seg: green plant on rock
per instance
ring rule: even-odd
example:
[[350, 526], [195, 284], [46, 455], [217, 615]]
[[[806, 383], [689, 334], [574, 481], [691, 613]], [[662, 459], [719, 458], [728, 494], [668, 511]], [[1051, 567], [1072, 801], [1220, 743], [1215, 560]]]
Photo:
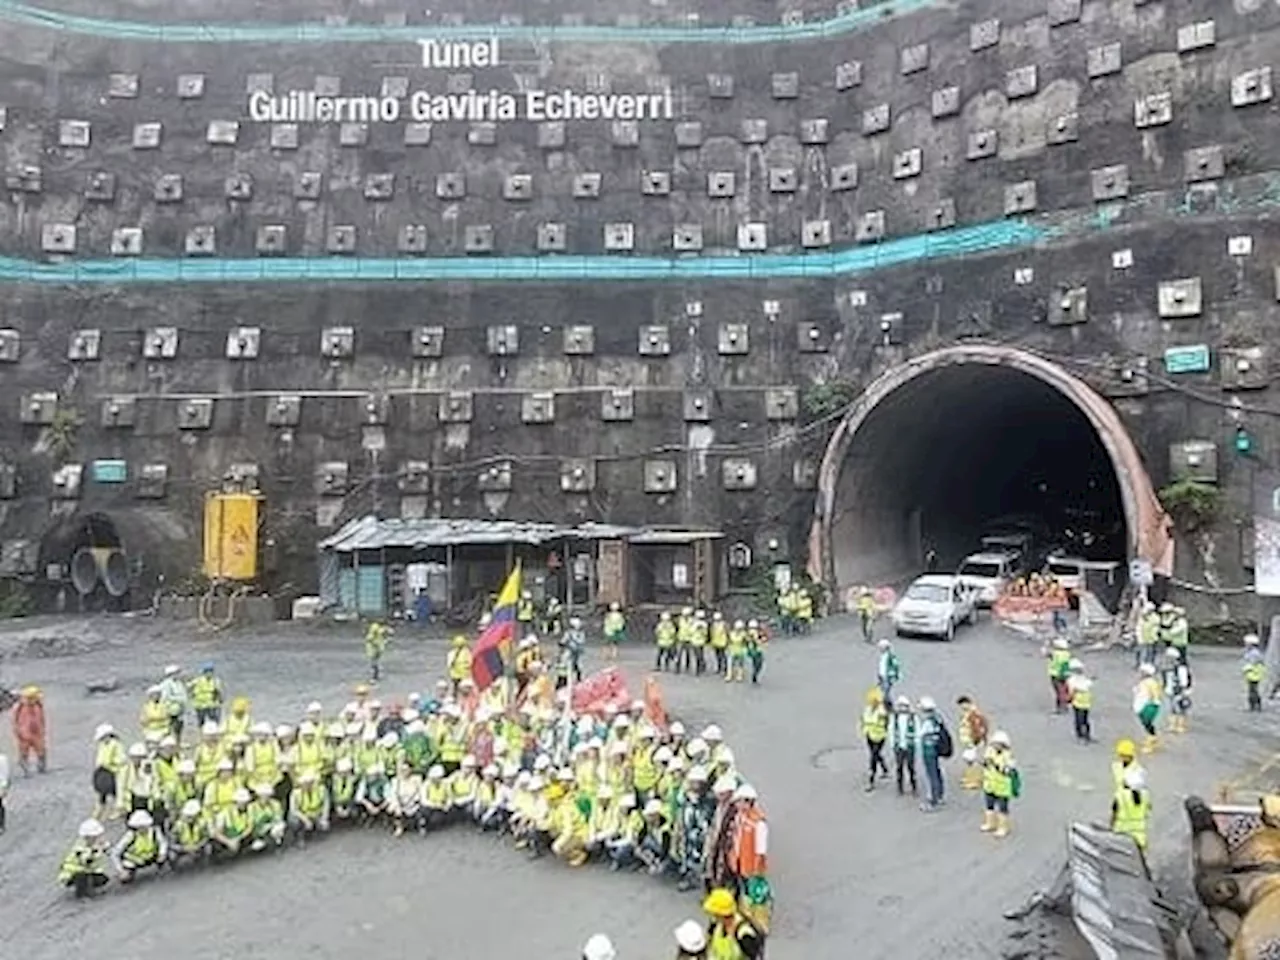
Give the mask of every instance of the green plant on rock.
[[46, 429], [46, 442], [48, 450], [57, 459], [67, 458], [75, 449], [78, 439], [78, 433], [81, 422], [78, 412], [71, 408], [58, 408]]
[[1162, 505], [1179, 529], [1185, 532], [1191, 532], [1213, 524], [1221, 508], [1221, 494], [1216, 486], [1195, 480], [1185, 478], [1173, 482], [1160, 490], [1157, 495]]
[[835, 380], [815, 383], [808, 387], [801, 398], [804, 412], [810, 419], [818, 419], [835, 413], [852, 403], [858, 394], [858, 387], [849, 381]]

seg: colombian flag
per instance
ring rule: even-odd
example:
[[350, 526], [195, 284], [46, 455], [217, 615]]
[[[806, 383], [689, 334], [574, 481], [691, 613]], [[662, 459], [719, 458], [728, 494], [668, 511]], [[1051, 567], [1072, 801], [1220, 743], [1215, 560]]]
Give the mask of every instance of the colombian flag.
[[495, 680], [504, 675], [516, 629], [516, 606], [521, 594], [521, 569], [518, 562], [499, 593], [489, 624], [478, 639], [472, 651], [472, 675], [479, 692], [487, 689]]

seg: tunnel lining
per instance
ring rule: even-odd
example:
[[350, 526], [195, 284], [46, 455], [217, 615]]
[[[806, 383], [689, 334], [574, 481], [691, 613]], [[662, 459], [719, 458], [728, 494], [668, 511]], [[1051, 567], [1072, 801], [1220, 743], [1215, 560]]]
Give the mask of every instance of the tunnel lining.
[[1170, 522], [1159, 502], [1139, 453], [1114, 408], [1083, 381], [1056, 364], [1027, 351], [1002, 346], [966, 344], [934, 351], [896, 366], [875, 379], [846, 412], [828, 442], [819, 471], [815, 516], [810, 532], [809, 575], [838, 591], [850, 585], [838, 583], [834, 537], [841, 480], [855, 437], [884, 401], [920, 377], [957, 364], [981, 364], [1007, 367], [1029, 375], [1056, 390], [1079, 410], [1095, 433], [1111, 464], [1124, 513], [1126, 557], [1148, 559], [1157, 573], [1170, 576], [1173, 565], [1173, 543]]

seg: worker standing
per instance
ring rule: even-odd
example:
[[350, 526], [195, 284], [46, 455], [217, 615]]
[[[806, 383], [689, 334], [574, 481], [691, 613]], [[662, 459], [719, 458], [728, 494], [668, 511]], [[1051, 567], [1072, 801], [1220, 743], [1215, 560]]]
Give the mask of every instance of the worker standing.
[[710, 956], [718, 960], [756, 960], [763, 956], [764, 938], [739, 911], [733, 895], [727, 888], [716, 888], [711, 891], [703, 902], [703, 910], [710, 918], [708, 934]]
[[1183, 649], [1176, 646], [1170, 646], [1165, 650], [1164, 664], [1160, 674], [1165, 696], [1168, 700], [1171, 708], [1170, 731], [1174, 733], [1186, 733], [1188, 716], [1192, 703], [1190, 694], [1192, 686], [1192, 679], [1189, 670], [1183, 660]]
[[121, 780], [128, 763], [124, 747], [111, 724], [100, 724], [95, 731], [95, 765], [91, 780], [96, 798], [93, 820], [100, 820], [102, 816], [115, 817], [118, 805], [117, 801], [121, 787]]
[[194, 712], [197, 727], [202, 728], [208, 723], [219, 723], [221, 719], [221, 711], [223, 700], [222, 684], [215, 672], [215, 666], [211, 661], [201, 665], [199, 674], [191, 679], [189, 693], [190, 704]]
[[19, 698], [12, 711], [12, 721], [17, 750], [17, 762], [24, 776], [30, 776], [30, 761], [34, 759], [37, 770], [41, 773], [47, 772], [47, 745], [45, 713], [42, 692], [38, 686], [27, 686], [21, 690]]
[[1157, 647], [1160, 639], [1160, 617], [1155, 605], [1149, 601], [1145, 603], [1137, 624], [1137, 640], [1135, 668], [1144, 663], [1155, 663]]
[[1047, 671], [1054, 697], [1055, 713], [1065, 713], [1069, 700], [1066, 687], [1066, 682], [1070, 674], [1070, 664], [1071, 658], [1068, 641], [1062, 637], [1053, 641], [1047, 653], [1048, 658]]
[[712, 649], [715, 660], [717, 674], [722, 675], [726, 672], [727, 668], [728, 627], [721, 612], [717, 611], [713, 613], [709, 633], [709, 643]]
[[666, 671], [675, 667], [675, 656], [677, 637], [677, 628], [668, 611], [663, 611], [655, 627], [654, 634], [656, 648], [655, 669], [659, 671]]
[[729, 631], [726, 651], [728, 664], [725, 675], [725, 682], [743, 682], [745, 674], [749, 637], [747, 624], [741, 620], [736, 620]]
[[1125, 776], [1132, 770], [1142, 770], [1141, 766], [1136, 759], [1136, 746], [1132, 740], [1126, 738], [1118, 741], [1115, 747], [1115, 756], [1111, 766], [1113, 787], [1113, 792], [1123, 786]]
[[689, 640], [691, 651], [693, 672], [698, 676], [702, 676], [706, 671], [706, 658], [705, 651], [709, 636], [709, 626], [705, 610], [698, 609], [690, 627]]
[[1261, 687], [1266, 675], [1265, 663], [1258, 635], [1250, 633], [1243, 638], [1245, 648], [1242, 663], [1242, 672], [1246, 687], [1247, 702], [1249, 712], [1262, 712]]
[[[523, 590], [516, 606], [516, 618], [519, 628], [519, 633], [522, 638], [534, 632], [534, 623], [536, 612], [536, 607], [530, 590]], [[486, 625], [482, 623], [481, 630]]]
[[1111, 828], [1114, 832], [1131, 836], [1144, 855], [1147, 848], [1149, 823], [1151, 812], [1151, 802], [1144, 772], [1139, 767], [1126, 772], [1123, 782], [1116, 791], [1111, 805]]
[[932, 698], [922, 697], [919, 702], [919, 742], [927, 789], [925, 801], [920, 805], [923, 812], [933, 812], [941, 807], [945, 799], [945, 782], [940, 761], [950, 757], [954, 749], [950, 734]]
[[1181, 650], [1183, 663], [1188, 663], [1187, 650], [1189, 643], [1189, 627], [1184, 611], [1180, 608], [1166, 602], [1159, 607], [1159, 638], [1162, 645], [1167, 649], [1171, 647]]
[[877, 776], [889, 777], [889, 769], [883, 754], [888, 735], [889, 717], [882, 692], [879, 687], [873, 687], [867, 694], [861, 722], [861, 729], [868, 748], [868, 778], [864, 789], [868, 792], [874, 791]]
[[1092, 679], [1087, 676], [1084, 664], [1078, 659], [1072, 659], [1069, 664], [1070, 672], [1067, 682], [1067, 691], [1073, 714], [1075, 736], [1078, 742], [1087, 744], [1092, 742], [1091, 712], [1092, 708]]
[[896, 700], [890, 722], [890, 744], [894, 755], [897, 791], [900, 796], [905, 792], [905, 780], [908, 776], [913, 797], [918, 793], [916, 770], [917, 738], [916, 718], [909, 697], [899, 696]]
[[982, 760], [983, 752], [986, 746], [989, 726], [987, 719], [970, 696], [962, 695], [957, 700], [959, 715], [957, 726], [965, 766], [961, 784], [964, 790], [977, 790], [981, 786], [983, 774]]
[[877, 683], [881, 690], [885, 701], [889, 702], [892, 698], [892, 688], [902, 679], [902, 667], [900, 661], [888, 639], [881, 639], [878, 644], [879, 654], [877, 662]]
[[868, 587], [862, 587], [859, 591], [858, 598], [856, 602], [856, 610], [858, 615], [862, 637], [865, 643], [871, 643], [873, 639], [875, 618], [877, 612], [875, 599]]
[[463, 680], [471, 676], [473, 657], [466, 637], [462, 635], [455, 635], [451, 642], [451, 648], [447, 656], [447, 669], [453, 696], [458, 697]]
[[676, 621], [676, 642], [675, 673], [692, 672], [693, 668], [693, 651], [692, 642], [693, 634], [694, 610], [690, 607], [684, 607]]
[[626, 618], [617, 602], [611, 604], [604, 618], [603, 627], [606, 660], [616, 661], [618, 657], [619, 646], [625, 640], [626, 630]]
[[364, 639], [366, 656], [369, 663], [372, 682], [377, 682], [380, 678], [380, 671], [381, 661], [387, 648], [391, 631], [387, 625], [380, 620], [374, 620], [368, 626]]
[[1153, 753], [1158, 747], [1158, 737], [1156, 724], [1160, 711], [1163, 694], [1163, 690], [1159, 681], [1156, 677], [1156, 667], [1151, 664], [1143, 664], [1139, 671], [1139, 679], [1134, 688], [1132, 705], [1135, 715], [1145, 734], [1143, 753]]
[[164, 677], [160, 683], [162, 701], [165, 705], [169, 720], [169, 731], [179, 742], [181, 740], [188, 703], [188, 691], [187, 686], [181, 675], [181, 666], [171, 663], [164, 669]]
[[985, 813], [981, 829], [1000, 839], [1007, 836], [1010, 830], [1009, 810], [1011, 801], [1020, 794], [1020, 778], [1012, 752], [1010, 738], [1005, 731], [996, 731], [984, 752], [983, 761], [983, 786]]

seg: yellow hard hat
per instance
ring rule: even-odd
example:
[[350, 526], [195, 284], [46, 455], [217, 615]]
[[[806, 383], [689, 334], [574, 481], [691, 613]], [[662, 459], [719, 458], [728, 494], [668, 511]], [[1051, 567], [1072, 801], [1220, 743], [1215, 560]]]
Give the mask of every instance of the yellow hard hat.
[[718, 888], [711, 891], [703, 903], [703, 911], [712, 916], [720, 918], [730, 917], [735, 913], [736, 904], [733, 894], [725, 888]]
[[866, 695], [866, 701], [871, 704], [878, 703], [883, 701], [883, 692], [881, 688], [877, 686], [869, 689]]
[[1136, 748], [1135, 743], [1131, 740], [1126, 738], [1120, 740], [1116, 743], [1115, 750], [1116, 755], [1122, 758], [1131, 759], [1136, 756]]
[[356, 695], [365, 695], [370, 692], [370, 688], [368, 684], [364, 683], [360, 683], [355, 686], [354, 691]]
[[231, 708], [233, 712], [244, 712], [248, 710], [250, 706], [250, 702], [248, 698], [244, 697], [237, 697], [232, 701]]
[[39, 687], [34, 685], [25, 686], [21, 691], [21, 696], [27, 699], [36, 699], [40, 697], [41, 691]]
[[453, 646], [459, 647], [467, 644], [467, 638], [462, 635], [457, 635], [453, 637], [452, 642]]

